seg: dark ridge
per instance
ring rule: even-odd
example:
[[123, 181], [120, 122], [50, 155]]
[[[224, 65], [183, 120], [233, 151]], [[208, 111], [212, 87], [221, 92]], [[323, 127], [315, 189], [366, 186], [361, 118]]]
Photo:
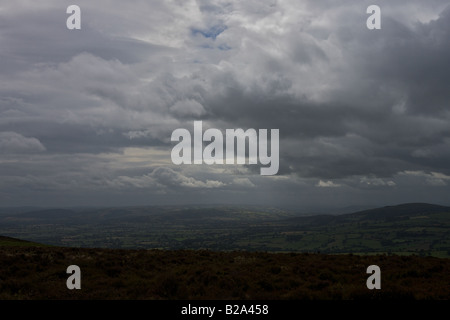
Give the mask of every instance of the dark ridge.
[[422, 203], [408, 203], [391, 206], [388, 206], [366, 210], [350, 213], [336, 215], [326, 214], [321, 214], [317, 215], [294, 217], [285, 220], [294, 223], [299, 223], [312, 226], [317, 225], [325, 225], [337, 222], [343, 222], [353, 220], [357, 220], [361, 221], [368, 220], [387, 220], [398, 219], [442, 212], [450, 212], [450, 207], [432, 204]]
[[415, 216], [424, 214], [428, 214], [442, 212], [450, 212], [450, 207], [432, 204], [422, 203], [409, 203], [392, 206], [387, 206], [380, 208], [373, 209], [361, 211], [345, 215], [346, 216], [351, 216], [355, 217], [360, 216], [364, 219], [370, 219], [370, 220], [394, 218]]

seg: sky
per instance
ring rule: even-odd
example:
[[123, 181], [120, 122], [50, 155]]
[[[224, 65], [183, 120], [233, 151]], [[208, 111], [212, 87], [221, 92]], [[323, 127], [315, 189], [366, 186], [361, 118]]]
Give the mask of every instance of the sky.
[[[288, 0], [208, 1], [204, 0], [122, 1], [0, 0], [0, 206], [112, 206], [182, 204], [252, 204], [295, 207], [304, 210], [330, 207], [391, 205], [408, 202], [425, 202], [450, 205], [450, 6], [447, 0], [412, 1]], [[204, 128], [231, 129], [279, 129], [279, 170], [276, 175], [262, 176], [259, 164], [172, 164], [171, 152], [176, 143], [171, 140], [171, 134], [177, 127], [193, 131], [194, 121], [202, 121]], [[81, 30], [69, 30], [65, 23], [71, 15], [65, 11], [73, 3], [81, 8]], [[381, 8], [381, 29], [367, 29], [367, 7], [374, 4]]]

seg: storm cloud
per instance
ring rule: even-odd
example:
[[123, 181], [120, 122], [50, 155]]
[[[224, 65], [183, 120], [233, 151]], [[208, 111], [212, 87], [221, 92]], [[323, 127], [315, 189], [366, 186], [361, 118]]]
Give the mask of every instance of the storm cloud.
[[[419, 200], [449, 205], [450, 177], [450, 7], [445, 0], [419, 1], [276, 1], [76, 1], [81, 10], [81, 30], [68, 30], [66, 8], [73, 3], [47, 0], [37, 3], [23, 0], [0, 4], [0, 200], [2, 205], [115, 205], [171, 203], [238, 203], [292, 205], [302, 208], [324, 205], [341, 206], [360, 204], [380, 205]], [[195, 120], [202, 120], [205, 128], [280, 129], [280, 169], [277, 176], [261, 177], [257, 165], [173, 165], [170, 158], [172, 131], [178, 128], [192, 129]], [[375, 3], [381, 7], [381, 30], [370, 30], [366, 27], [367, 7]]]

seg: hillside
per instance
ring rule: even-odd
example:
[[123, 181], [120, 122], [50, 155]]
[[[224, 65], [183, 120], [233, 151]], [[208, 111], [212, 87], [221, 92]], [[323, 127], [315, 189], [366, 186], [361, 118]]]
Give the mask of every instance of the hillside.
[[[246, 252], [239, 251], [219, 252], [204, 250], [137, 250], [46, 247], [0, 246], [0, 299], [41, 299], [50, 300], [71, 299], [94, 300], [160, 299], [169, 300], [220, 300], [224, 299], [249, 300], [267, 299], [274, 300], [303, 300], [318, 299], [322, 300], [397, 299], [450, 299], [450, 260], [430, 257], [377, 255], [373, 256]], [[66, 281], [69, 276], [66, 272], [67, 266], [76, 264], [81, 268], [81, 290], [67, 290]], [[367, 275], [366, 270], [369, 265], [378, 265], [381, 270], [381, 290], [369, 290], [366, 286]]]
[[19, 239], [10, 237], [0, 236], [0, 247], [4, 246], [11, 247], [44, 247], [49, 245], [47, 245], [38, 243]]

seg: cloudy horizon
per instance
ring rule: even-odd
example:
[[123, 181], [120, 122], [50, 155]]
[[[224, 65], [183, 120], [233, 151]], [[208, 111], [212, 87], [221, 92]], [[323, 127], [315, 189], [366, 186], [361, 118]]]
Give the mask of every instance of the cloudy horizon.
[[[450, 6], [446, 0], [378, 1], [276, 1], [203, 1], [69, 1], [46, 0], [38, 3], [22, 0], [0, 2], [0, 206], [60, 206], [194, 204], [203, 203], [283, 205], [305, 208], [363, 205], [375, 206], [411, 202], [427, 202], [450, 206]], [[260, 176], [259, 165], [173, 165], [171, 134], [176, 128], [185, 128], [192, 132], [194, 121], [203, 121], [204, 128], [233, 129], [279, 129], [279, 172], [273, 176]], [[373, 3], [381, 7], [381, 30], [368, 30], [366, 8]], [[68, 30], [66, 9], [71, 3], [81, 7], [81, 30]]]

